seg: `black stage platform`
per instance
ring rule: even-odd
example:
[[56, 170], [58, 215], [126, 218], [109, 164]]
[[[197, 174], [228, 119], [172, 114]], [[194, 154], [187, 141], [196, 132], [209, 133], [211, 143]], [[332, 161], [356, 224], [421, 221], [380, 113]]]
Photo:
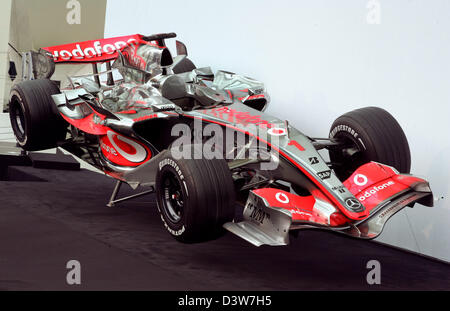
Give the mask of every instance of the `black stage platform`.
[[[87, 170], [70, 171], [34, 168], [30, 166], [11, 166], [2, 170], [0, 185], [0, 290], [256, 290], [450, 290], [450, 265], [367, 241], [356, 240], [335, 234], [318, 231], [304, 231], [286, 247], [254, 247], [241, 239], [230, 234], [212, 242], [188, 245], [177, 242], [169, 236], [163, 227], [152, 195], [119, 204], [111, 208], [105, 207], [115, 183], [113, 179]], [[81, 263], [81, 285], [66, 285], [66, 262], [74, 258]], [[368, 285], [366, 281], [366, 262], [374, 259], [381, 263], [381, 285]], [[122, 187], [122, 195], [132, 194], [128, 187]], [[8, 162], [0, 156], [0, 163], [5, 167]], [[31, 164], [25, 160], [22, 165]]]

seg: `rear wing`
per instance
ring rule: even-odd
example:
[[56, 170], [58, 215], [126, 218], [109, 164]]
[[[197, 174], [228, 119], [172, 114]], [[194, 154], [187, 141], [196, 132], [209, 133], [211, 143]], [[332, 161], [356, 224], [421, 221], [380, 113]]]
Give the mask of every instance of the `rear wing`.
[[138, 41], [142, 40], [143, 36], [139, 34], [109, 38], [79, 42], [47, 47], [41, 49], [51, 54], [55, 63], [93, 63], [109, 61], [117, 58], [118, 54], [117, 51], [134, 41]]
[[39, 52], [31, 51], [21, 53], [22, 57], [22, 81], [36, 79], [41, 79], [45, 78], [50, 79], [55, 70], [55, 65], [62, 63], [84, 64], [89, 63], [93, 64], [94, 73], [97, 73], [97, 63], [107, 62], [107, 66], [110, 70], [110, 62], [118, 57], [118, 50], [136, 41], [137, 43], [145, 37], [139, 34], [132, 35], [86, 41], [46, 47], [40, 48]]
[[[31, 51], [22, 54], [22, 80], [27, 80], [45, 78], [49, 78], [54, 74], [56, 64], [62, 63], [85, 64], [91, 62], [96, 81], [99, 85], [97, 63], [106, 63], [108, 75], [108, 86], [113, 82], [111, 68], [111, 61], [118, 58], [120, 50], [127, 46], [144, 42], [147, 44], [153, 45], [159, 48], [165, 48], [165, 39], [177, 37], [175, 33], [163, 33], [146, 36], [138, 34], [101, 39], [78, 42], [41, 48], [39, 52]], [[185, 45], [177, 40], [176, 44], [177, 48], [177, 53], [182, 56], [178, 61], [187, 55], [187, 51]]]

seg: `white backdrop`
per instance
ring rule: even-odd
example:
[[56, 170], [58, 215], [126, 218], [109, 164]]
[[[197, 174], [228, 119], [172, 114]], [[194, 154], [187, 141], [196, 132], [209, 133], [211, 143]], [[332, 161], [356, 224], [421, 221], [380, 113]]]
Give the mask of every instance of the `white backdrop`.
[[[405, 209], [390, 220], [378, 240], [390, 244], [445, 260], [450, 262], [450, 206], [449, 202], [450, 108], [450, 0], [385, 0], [307, 1], [291, 0], [234, 0], [220, 1], [202, 0], [188, 1], [108, 0], [105, 31], [105, 37], [138, 33], [147, 34], [176, 31], [179, 39], [187, 45], [190, 57], [198, 67], [211, 66], [213, 70], [224, 69], [250, 76], [265, 82], [272, 99], [268, 112], [289, 121], [299, 129], [312, 136], [327, 136], [329, 128], [335, 118], [347, 111], [365, 106], [378, 106], [388, 110], [396, 117], [408, 137], [412, 154], [412, 172], [429, 179], [436, 198], [440, 198], [433, 209], [418, 205], [413, 209]], [[368, 24], [367, 14], [373, 14], [376, 3], [380, 4], [380, 24]]]

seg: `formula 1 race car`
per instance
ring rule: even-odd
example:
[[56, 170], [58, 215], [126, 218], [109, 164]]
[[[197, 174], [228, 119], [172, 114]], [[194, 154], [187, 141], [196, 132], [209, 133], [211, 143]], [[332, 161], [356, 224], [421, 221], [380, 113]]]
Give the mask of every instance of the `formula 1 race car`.
[[[132, 188], [149, 187], [144, 193], [155, 191], [159, 213], [167, 231], [178, 240], [185, 242], [198, 242], [218, 237], [224, 228], [255, 245], [285, 245], [289, 243], [289, 233], [304, 229], [316, 228], [338, 232], [357, 238], [372, 239], [379, 235], [388, 219], [406, 206], [412, 207], [417, 203], [432, 207], [433, 196], [427, 181], [409, 174], [411, 161], [407, 139], [398, 122], [385, 110], [375, 107], [362, 108], [344, 114], [335, 120], [327, 138], [310, 138], [286, 122], [264, 113], [270, 100], [263, 83], [235, 73], [223, 71], [212, 72], [209, 67], [197, 68], [187, 56], [186, 45], [176, 40], [177, 56], [173, 57], [165, 43], [166, 39], [176, 37], [174, 33], [147, 36], [133, 35], [43, 48], [31, 55], [35, 63], [27, 80], [14, 85], [11, 91], [9, 106], [12, 127], [19, 145], [29, 151], [60, 147], [118, 180], [108, 206], [128, 198], [116, 199], [121, 183], [128, 183]], [[93, 74], [69, 77], [65, 87], [50, 79], [57, 63], [93, 63]], [[97, 64], [106, 64], [106, 70], [99, 73]]]

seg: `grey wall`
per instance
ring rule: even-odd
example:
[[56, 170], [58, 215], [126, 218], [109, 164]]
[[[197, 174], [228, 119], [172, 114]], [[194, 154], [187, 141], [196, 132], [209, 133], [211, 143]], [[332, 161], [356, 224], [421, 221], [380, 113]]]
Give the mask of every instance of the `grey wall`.
[[[7, 107], [10, 89], [13, 84], [21, 81], [21, 57], [8, 43], [20, 52], [24, 52], [49, 46], [94, 39], [98, 39], [103, 37], [106, 6], [106, 0], [76, 0], [80, 5], [80, 23], [69, 24], [66, 17], [73, 7], [69, 5], [69, 0], [2, 0], [0, 6], [0, 49], [0, 104], [0, 112]], [[63, 80], [67, 74], [78, 74], [90, 72], [90, 66], [68, 65], [58, 65], [52, 80]], [[15, 61], [18, 76], [12, 82], [7, 75], [9, 61]]]
[[10, 24], [11, 0], [3, 0], [0, 6], [0, 66], [0, 114], [2, 111], [2, 107], [4, 103], [8, 100], [9, 88], [11, 81], [8, 74], [9, 66], [9, 48], [8, 44], [9, 36]]
[[137, 33], [147, 34], [174, 31], [187, 45], [192, 60], [199, 66], [211, 65], [214, 70], [223, 69], [236, 71], [264, 81], [272, 97], [272, 104], [268, 111], [292, 122], [296, 127], [313, 136], [326, 136], [333, 120], [346, 111], [365, 106], [378, 106], [389, 110], [398, 120], [404, 129], [409, 140], [412, 154], [412, 173], [428, 178], [437, 198], [441, 198], [434, 208], [419, 206], [404, 210], [390, 221], [379, 240], [397, 246], [450, 261], [450, 242], [449, 165], [450, 67], [449, 57], [450, 53], [450, 2], [445, 0], [424, 1], [400, 0], [394, 1], [380, 0], [381, 14], [380, 24], [367, 24], [370, 2], [365, 0], [327, 1], [248, 0], [244, 1], [230, 0], [225, 2], [201, 0], [191, 1], [161, 1], [129, 0], [126, 7], [120, 0], [108, 0], [105, 37]]

